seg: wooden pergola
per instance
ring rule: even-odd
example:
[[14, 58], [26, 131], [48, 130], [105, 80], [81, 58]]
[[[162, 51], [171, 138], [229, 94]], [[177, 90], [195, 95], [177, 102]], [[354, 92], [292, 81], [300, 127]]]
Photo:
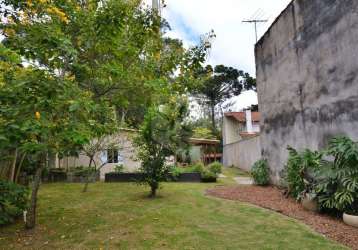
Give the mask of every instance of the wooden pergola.
[[194, 138], [190, 138], [189, 141], [191, 145], [200, 146], [202, 146], [201, 153], [201, 159], [204, 164], [207, 164], [213, 162], [211, 161], [216, 161], [219, 159], [221, 159], [222, 155], [221, 153], [217, 153], [217, 146], [220, 145], [220, 141], [215, 139], [210, 139]]

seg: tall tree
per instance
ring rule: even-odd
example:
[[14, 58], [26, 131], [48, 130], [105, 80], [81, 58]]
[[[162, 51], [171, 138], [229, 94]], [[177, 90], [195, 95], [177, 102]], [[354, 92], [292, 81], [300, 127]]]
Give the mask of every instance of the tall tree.
[[[37, 192], [45, 154], [58, 152], [63, 155], [81, 149], [84, 142], [112, 133], [119, 107], [128, 110], [132, 105], [142, 107], [163, 103], [167, 96], [184, 93], [193, 87], [193, 73], [205, 60], [206, 52], [210, 45], [202, 43], [188, 50], [184, 49], [180, 41], [163, 38], [162, 28], [163, 20], [150, 10], [142, 7], [141, 1], [113, 0], [64, 0], [54, 1], [26, 0], [3, 0], [0, 13], [4, 22], [0, 22], [0, 32], [5, 38], [3, 42], [6, 52], [11, 51], [19, 55], [10, 69], [15, 68], [20, 72], [14, 72], [14, 78], [10, 78], [6, 71], [1, 72], [2, 107], [0, 121], [0, 128], [6, 137], [1, 139], [5, 148], [14, 145], [9, 151], [16, 155], [17, 148], [39, 157], [33, 191], [33, 202], [32, 211], [35, 211]], [[28, 226], [34, 227], [34, 219]], [[8, 54], [6, 60], [10, 60], [12, 55]], [[13, 93], [20, 94], [17, 98]], [[179, 76], [173, 73], [179, 71]]]
[[90, 96], [80, 90], [73, 80], [69, 79], [61, 79], [43, 70], [37, 69], [30, 67], [25, 68], [17, 64], [20, 62], [20, 57], [4, 47], [0, 46], [0, 58], [2, 58], [0, 80], [1, 78], [0, 87], [0, 149], [4, 150], [15, 146], [18, 151], [23, 153], [32, 155], [36, 160], [37, 164], [33, 184], [28, 216], [26, 223], [26, 228], [34, 228], [36, 219], [37, 195], [40, 183], [41, 174], [46, 162], [46, 158], [47, 154], [55, 154], [66, 148], [79, 148], [89, 140], [90, 130], [88, 123], [92, 113], [95, 112], [95, 105], [92, 101]]
[[142, 162], [141, 171], [143, 175], [142, 183], [149, 185], [151, 190], [150, 197], [155, 197], [161, 181], [163, 181], [167, 178], [168, 172], [168, 167], [165, 163], [167, 157], [175, 154], [178, 149], [188, 144], [188, 140], [192, 133], [185, 119], [188, 115], [188, 100], [184, 97], [172, 96], [165, 105], [153, 106], [148, 110], [138, 136], [135, 141], [139, 150], [138, 157]]
[[203, 84], [196, 92], [200, 99], [202, 103], [210, 107], [210, 115], [212, 126], [213, 131], [215, 134], [216, 130], [215, 110], [217, 105], [221, 104], [230, 98], [240, 95], [243, 90], [248, 90], [252, 89], [256, 90], [256, 80], [247, 73], [243, 71], [230, 67], [222, 65], [218, 65], [213, 69], [211, 64], [200, 70], [198, 74], [202, 76], [204, 75], [207, 77]]

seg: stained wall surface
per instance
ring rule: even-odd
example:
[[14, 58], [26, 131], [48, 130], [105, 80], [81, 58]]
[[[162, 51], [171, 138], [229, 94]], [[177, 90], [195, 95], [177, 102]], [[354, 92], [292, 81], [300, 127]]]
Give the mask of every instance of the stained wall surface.
[[259, 104], [261, 115], [261, 144], [262, 156], [268, 160], [272, 173], [272, 180], [277, 182], [288, 156], [286, 145], [299, 149], [307, 148], [314, 149], [320, 149], [324, 147], [329, 139], [338, 135], [347, 135], [358, 141], [358, 0], [294, 0], [282, 13], [267, 32], [257, 44], [255, 50]]

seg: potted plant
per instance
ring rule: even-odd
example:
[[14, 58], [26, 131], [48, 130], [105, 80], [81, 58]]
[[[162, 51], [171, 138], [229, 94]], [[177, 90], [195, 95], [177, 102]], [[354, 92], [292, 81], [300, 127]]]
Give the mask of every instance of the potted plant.
[[345, 210], [347, 211], [343, 213], [343, 221], [347, 224], [354, 227], [358, 227], [358, 203], [357, 201], [349, 208]]

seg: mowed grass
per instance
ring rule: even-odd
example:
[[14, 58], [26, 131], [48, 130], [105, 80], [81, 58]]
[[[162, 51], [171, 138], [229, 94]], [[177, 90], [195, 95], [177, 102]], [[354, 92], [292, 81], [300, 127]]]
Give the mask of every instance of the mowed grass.
[[155, 199], [146, 198], [148, 192], [147, 188], [136, 184], [108, 183], [90, 184], [88, 193], [81, 192], [83, 186], [79, 184], [48, 184], [42, 185], [39, 196], [39, 212], [37, 229], [31, 232], [24, 232], [22, 222], [0, 229], [0, 249], [206, 249], [344, 249], [343, 247], [315, 233], [306, 226], [294, 220], [273, 212], [238, 202], [223, 200], [205, 196], [205, 190], [219, 184], [207, 184], [165, 183], [159, 193], [159, 197]]

